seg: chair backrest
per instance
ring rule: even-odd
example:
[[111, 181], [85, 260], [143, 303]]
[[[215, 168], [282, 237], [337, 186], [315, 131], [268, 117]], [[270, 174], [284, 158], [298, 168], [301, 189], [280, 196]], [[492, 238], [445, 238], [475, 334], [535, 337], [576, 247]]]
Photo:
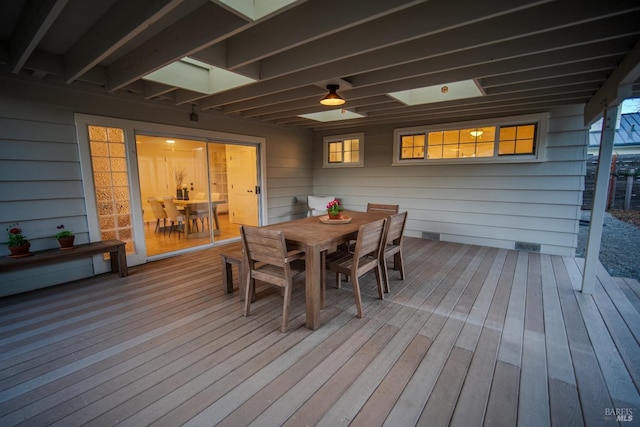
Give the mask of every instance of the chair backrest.
[[357, 265], [362, 258], [369, 256], [373, 258], [378, 259], [383, 248], [385, 227], [387, 218], [365, 224], [360, 226], [354, 252], [354, 268], [357, 268]]
[[183, 215], [179, 211], [175, 205], [172, 198], [169, 196], [164, 196], [163, 199], [164, 204], [164, 208], [167, 214], [168, 219], [175, 221], [183, 221]]
[[368, 203], [367, 208], [367, 212], [379, 212], [391, 214], [397, 214], [399, 211], [399, 205], [384, 204]]
[[[282, 287], [286, 287], [292, 283], [294, 274], [300, 273], [297, 271], [292, 271], [283, 232], [281, 231], [267, 229], [263, 227], [255, 227], [242, 225], [240, 229], [245, 257], [245, 261], [247, 264], [249, 277]], [[286, 328], [286, 323], [283, 323], [283, 332]]]
[[385, 239], [385, 243], [388, 245], [397, 245], [401, 244], [403, 234], [406, 222], [407, 212], [404, 212], [393, 215], [388, 219], [387, 228]]
[[151, 206], [153, 214], [156, 219], [162, 219], [167, 218], [167, 214], [161, 203], [154, 197], [150, 197], [149, 196], [148, 201]]
[[335, 196], [315, 196], [309, 195], [307, 198], [307, 202], [309, 211], [308, 212], [308, 216], [317, 216], [321, 215], [326, 214], [327, 209], [326, 207], [329, 202], [335, 200]]
[[259, 262], [281, 267], [285, 265], [285, 259], [287, 255], [286, 243], [282, 231], [272, 230], [262, 227], [255, 227], [243, 225], [240, 227], [242, 239], [243, 248], [249, 262]]

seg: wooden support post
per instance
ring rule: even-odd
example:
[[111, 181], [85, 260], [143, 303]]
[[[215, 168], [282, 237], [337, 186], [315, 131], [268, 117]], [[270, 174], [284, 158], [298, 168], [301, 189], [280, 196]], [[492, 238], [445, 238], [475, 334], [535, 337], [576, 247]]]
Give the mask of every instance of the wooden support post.
[[618, 105], [606, 108], [604, 113], [603, 126], [600, 143], [595, 185], [588, 237], [586, 248], [585, 264], [581, 289], [583, 293], [594, 294], [597, 265], [599, 261], [599, 254], [601, 242], [604, 215], [607, 199], [607, 191], [613, 148], [613, 144], [615, 133], [615, 128], [618, 112]]

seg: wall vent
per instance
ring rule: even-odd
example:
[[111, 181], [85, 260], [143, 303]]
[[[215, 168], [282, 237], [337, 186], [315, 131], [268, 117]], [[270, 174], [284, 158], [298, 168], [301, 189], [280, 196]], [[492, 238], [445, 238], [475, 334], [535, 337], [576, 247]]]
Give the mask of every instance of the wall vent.
[[422, 233], [422, 238], [424, 239], [428, 239], [436, 241], [440, 241], [440, 235], [439, 233], [423, 232]]
[[530, 252], [538, 252], [538, 254], [541, 250], [541, 246], [542, 245], [533, 243], [525, 242], [515, 242], [515, 249]]

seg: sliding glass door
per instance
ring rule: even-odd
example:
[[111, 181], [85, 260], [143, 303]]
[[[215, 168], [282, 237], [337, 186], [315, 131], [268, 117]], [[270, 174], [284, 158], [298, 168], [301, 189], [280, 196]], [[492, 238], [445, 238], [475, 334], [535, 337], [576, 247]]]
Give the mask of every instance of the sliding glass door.
[[238, 237], [240, 224], [258, 225], [259, 199], [257, 195], [258, 186], [257, 163], [257, 146], [217, 142], [170, 136], [136, 134], [136, 139], [141, 201], [145, 226], [145, 239], [147, 254], [153, 256], [208, 244], [215, 241]]

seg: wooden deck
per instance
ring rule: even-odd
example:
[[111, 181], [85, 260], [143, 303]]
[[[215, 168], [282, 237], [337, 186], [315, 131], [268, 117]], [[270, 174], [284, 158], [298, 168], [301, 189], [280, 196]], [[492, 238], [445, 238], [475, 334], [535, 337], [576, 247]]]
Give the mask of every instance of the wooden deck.
[[[640, 418], [640, 313], [640, 286], [637, 281], [612, 278], [601, 268], [595, 296], [574, 291], [580, 284], [581, 259], [407, 238], [405, 244], [407, 279], [399, 282], [397, 272], [391, 272], [391, 296], [379, 301], [372, 273], [362, 282], [365, 318], [355, 318], [355, 306], [349, 286], [339, 290], [329, 286], [320, 329], [308, 331], [304, 325], [304, 280], [296, 284], [288, 333], [280, 333], [281, 297], [269, 289], [260, 289], [250, 317], [244, 319], [238, 295], [223, 293], [219, 249], [210, 249], [130, 268], [130, 276], [104, 275], [44, 290], [0, 299], [0, 425], [178, 426], [241, 425], [466, 426], [587, 426], [638, 425]], [[633, 420], [616, 422], [616, 412]]]

